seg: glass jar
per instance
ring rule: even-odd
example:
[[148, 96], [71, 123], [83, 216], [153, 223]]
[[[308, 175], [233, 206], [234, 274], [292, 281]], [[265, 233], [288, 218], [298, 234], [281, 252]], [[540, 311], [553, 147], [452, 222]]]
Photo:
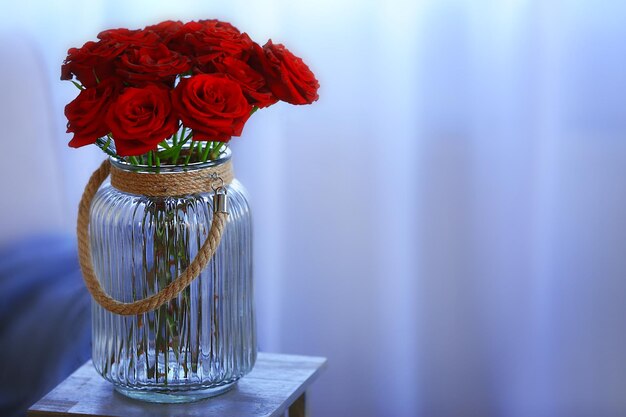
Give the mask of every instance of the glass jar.
[[[124, 316], [112, 313], [93, 301], [93, 362], [96, 369], [105, 379], [113, 383], [116, 390], [127, 396], [153, 402], [186, 402], [217, 395], [227, 390], [252, 369], [257, 355], [252, 276], [252, 223], [245, 189], [236, 179], [226, 185], [229, 217], [220, 244], [209, 264], [194, 281], [175, 298], [153, 311], [135, 316]], [[114, 298], [123, 302], [133, 302], [154, 294], [171, 282], [189, 265], [208, 235], [213, 214], [211, 192], [172, 197], [153, 197], [126, 193], [115, 188], [107, 181], [97, 192], [91, 205], [89, 230], [94, 269], [103, 289]], [[188, 165], [184, 171], [202, 170], [225, 163], [231, 155], [228, 149], [218, 160]], [[160, 175], [181, 171], [182, 167], [162, 166], [158, 168], [140, 167], [139, 172]], [[117, 168], [136, 172], [138, 167], [112, 159], [111, 164]]]

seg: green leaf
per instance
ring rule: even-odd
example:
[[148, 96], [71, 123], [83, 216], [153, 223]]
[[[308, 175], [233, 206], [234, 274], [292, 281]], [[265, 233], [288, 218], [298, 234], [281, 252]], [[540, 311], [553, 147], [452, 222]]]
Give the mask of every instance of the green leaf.
[[85, 89], [86, 88], [79, 83], [73, 80], [70, 81], [81, 91]]
[[177, 149], [175, 148], [168, 148], [170, 149], [159, 151], [158, 154], [160, 159], [162, 160], [166, 160], [171, 158], [177, 153]]

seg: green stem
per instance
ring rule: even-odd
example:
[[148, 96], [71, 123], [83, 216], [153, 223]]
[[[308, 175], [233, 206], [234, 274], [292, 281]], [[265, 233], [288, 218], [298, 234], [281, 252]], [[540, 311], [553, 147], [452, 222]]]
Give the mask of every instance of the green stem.
[[190, 145], [189, 151], [185, 160], [184, 165], [185, 166], [187, 166], [190, 160], [194, 150], [194, 146], [195, 146], [197, 142], [192, 142], [191, 147]]
[[151, 151], [149, 151], [147, 155], [147, 164], [148, 166], [152, 166], [153, 156], [153, 152]]
[[225, 142], [218, 142], [218, 143], [217, 147], [214, 148], [211, 153], [211, 160], [214, 160], [218, 158], [221, 152], [221, 148], [223, 147], [224, 143]]
[[208, 158], [210, 150], [211, 150], [212, 146], [209, 146], [209, 143], [207, 142], [203, 153], [201, 157], [202, 162], [206, 162]]
[[172, 156], [172, 162], [173, 164], [177, 164], [184, 142], [181, 137], [181, 140], [176, 148]]
[[95, 144], [104, 152], [108, 155], [115, 158], [119, 159], [121, 157], [109, 149], [107, 148], [110, 144], [110, 139], [105, 143], [100, 139], [98, 139]]
[[139, 163], [136, 157], [134, 156], [129, 156], [128, 159], [131, 163], [131, 164], [135, 165], [139, 165]]
[[[155, 151], [155, 157], [164, 162], [165, 163], [169, 163], [171, 157], [175, 154], [176, 150], [175, 146], [171, 146], [165, 141], [160, 142]], [[159, 145], [161, 148], [159, 151]]]
[[181, 145], [183, 145], [188, 142], [189, 139], [192, 138], [193, 134], [193, 131], [192, 131], [182, 140]]
[[203, 146], [203, 142], [201, 141], [197, 141], [196, 144], [196, 150], [197, 158], [201, 158], [200, 157], [202, 153]]
[[175, 165], [175, 163], [176, 165], [180, 154], [181, 148], [179, 148], [177, 147], [174, 152], [171, 158], [171, 163]]
[[186, 133], [186, 127], [183, 126], [183, 127], [177, 147], [175, 148], [176, 150], [172, 156], [172, 164], [176, 164], [183, 147], [193, 135], [193, 131], [189, 132], [189, 133], [185, 138], [184, 134]]

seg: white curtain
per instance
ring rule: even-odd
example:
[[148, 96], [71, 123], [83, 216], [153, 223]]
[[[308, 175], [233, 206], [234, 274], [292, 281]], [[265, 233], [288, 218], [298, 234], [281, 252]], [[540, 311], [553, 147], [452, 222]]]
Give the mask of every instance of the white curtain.
[[[24, 35], [41, 55], [54, 121], [51, 135], [57, 148], [65, 146], [63, 107], [75, 94], [70, 84], [58, 81], [60, 64], [68, 47], [81, 44], [102, 29], [116, 26], [140, 26], [164, 18], [219, 18], [230, 20], [261, 43], [271, 37], [305, 58], [321, 81], [320, 101], [306, 108], [281, 105], [257, 113], [233, 144], [237, 175], [249, 189], [255, 214], [257, 307], [261, 350], [327, 356], [330, 364], [311, 392], [311, 412], [317, 416], [487, 416], [528, 417], [621, 416], [626, 414], [626, 137], [626, 2], [580, 0], [505, 0], [337, 1], [295, 2], [284, 0], [208, 4], [200, 1], [66, 1], [50, 3], [27, 1], [4, 3], [3, 30]], [[64, 209], [60, 222], [71, 231], [81, 187], [101, 156], [95, 151], [64, 149], [58, 152]], [[34, 160], [13, 162], [26, 175], [36, 176]], [[0, 179], [5, 194], [16, 187], [5, 166]], [[33, 120], [37, 113], [3, 123]], [[15, 137], [4, 138], [5, 146], [14, 146]]]

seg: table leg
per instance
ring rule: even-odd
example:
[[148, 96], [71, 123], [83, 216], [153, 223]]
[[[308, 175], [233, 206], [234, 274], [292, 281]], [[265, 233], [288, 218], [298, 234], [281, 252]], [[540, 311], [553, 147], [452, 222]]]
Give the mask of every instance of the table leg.
[[304, 393], [294, 401], [294, 402], [289, 408], [288, 417], [307, 417], [306, 402], [306, 393]]

